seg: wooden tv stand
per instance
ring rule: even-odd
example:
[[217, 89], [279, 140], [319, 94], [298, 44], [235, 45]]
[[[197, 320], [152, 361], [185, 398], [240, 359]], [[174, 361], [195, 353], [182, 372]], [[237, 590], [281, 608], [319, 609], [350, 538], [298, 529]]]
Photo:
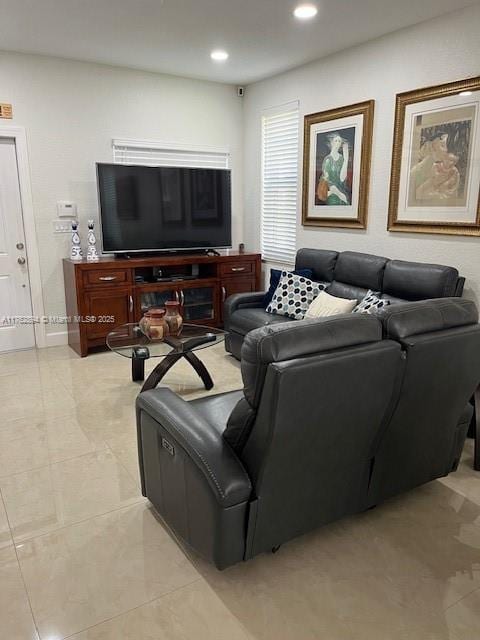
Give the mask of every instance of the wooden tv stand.
[[68, 329], [68, 343], [83, 358], [91, 348], [105, 345], [106, 335], [116, 326], [130, 322], [138, 322], [146, 309], [152, 306], [162, 306], [165, 300], [178, 300], [185, 322], [203, 324], [216, 327], [223, 324], [223, 300], [234, 293], [256, 291], [261, 289], [261, 254], [229, 252], [228, 255], [215, 256], [196, 254], [180, 254], [128, 259], [116, 258], [102, 258], [96, 262], [63, 260], [66, 303], [66, 313], [69, 318]]

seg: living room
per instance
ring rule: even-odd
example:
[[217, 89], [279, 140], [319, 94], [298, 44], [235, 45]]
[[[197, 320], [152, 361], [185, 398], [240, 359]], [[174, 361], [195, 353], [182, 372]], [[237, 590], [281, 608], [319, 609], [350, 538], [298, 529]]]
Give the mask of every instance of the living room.
[[313, 638], [474, 639], [480, 626], [480, 423], [475, 404], [480, 401], [480, 276], [480, 77], [480, 4], [471, 0], [427, 0], [402, 4], [387, 0], [249, 1], [204, 0], [79, 3], [69, 0], [36, 4], [19, 0], [1, 5], [0, 42], [0, 290], [0, 584], [0, 627], [6, 638], [19, 640], [197, 638], [309, 639]]

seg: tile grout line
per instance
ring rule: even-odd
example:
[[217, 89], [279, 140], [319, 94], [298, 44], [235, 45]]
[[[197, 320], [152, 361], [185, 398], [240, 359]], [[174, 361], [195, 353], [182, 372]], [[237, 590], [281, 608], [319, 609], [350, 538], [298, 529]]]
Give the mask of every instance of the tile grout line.
[[141, 490], [141, 486], [139, 483], [139, 479], [134, 477], [133, 476], [127, 467], [120, 459], [117, 455], [114, 449], [106, 441], [106, 446], [107, 448], [112, 454], [115, 458], [119, 465], [125, 470], [128, 475], [134, 482], [137, 487]]
[[12, 541], [12, 544], [21, 580], [32, 618], [33, 623], [36, 631], [37, 637], [39, 640], [41, 638], [40, 633], [34, 613], [30, 597], [25, 580], [20, 562], [18, 556], [17, 548], [15, 542], [13, 538], [13, 534], [5, 504], [2, 492], [0, 487], [0, 498], [4, 507], [8, 525]]
[[0, 487], [4, 480], [27, 473], [35, 471], [60, 464], [74, 460], [94, 454], [98, 452], [105, 452], [110, 449], [106, 441], [103, 442], [104, 447], [88, 452], [82, 454], [61, 459], [54, 462], [50, 462], [46, 464], [37, 466], [10, 474], [2, 476], [0, 476]]
[[55, 534], [73, 526], [79, 525], [94, 519], [119, 511], [137, 506], [142, 504], [147, 506], [150, 510], [150, 503], [140, 494], [138, 501], [109, 510], [108, 511], [93, 515], [78, 521], [73, 522], [66, 524], [51, 531], [37, 534], [21, 540], [15, 541], [12, 534], [13, 542], [15, 546], [30, 543], [39, 538]]
[[[203, 578], [200, 574], [199, 577], [194, 580], [183, 585], [175, 588], [156, 597], [140, 604], [130, 609], [124, 611], [109, 618], [107, 618], [93, 625], [77, 631], [72, 634], [63, 637], [61, 640], [67, 640], [70, 638], [75, 637], [75, 635], [80, 634], [95, 628], [101, 625], [109, 622], [129, 613], [163, 598], [203, 580]], [[191, 562], [187, 556], [185, 557]], [[196, 567], [193, 568], [197, 571]]]

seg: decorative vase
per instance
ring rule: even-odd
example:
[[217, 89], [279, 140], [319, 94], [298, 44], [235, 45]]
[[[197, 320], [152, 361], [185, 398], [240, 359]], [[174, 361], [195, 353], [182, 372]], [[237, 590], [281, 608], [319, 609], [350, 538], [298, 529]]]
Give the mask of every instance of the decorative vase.
[[145, 312], [139, 324], [143, 332], [152, 340], [163, 340], [169, 333], [169, 326], [165, 318], [166, 309], [160, 308], [151, 308]]
[[71, 221], [71, 228], [72, 232], [71, 237], [71, 245], [70, 260], [82, 260], [83, 256], [80, 242], [80, 238], [78, 230], [78, 221]]
[[183, 322], [183, 319], [179, 311], [179, 303], [175, 301], [166, 301], [165, 304], [166, 313], [165, 318], [169, 328], [170, 334], [174, 336], [178, 336], [180, 334]]
[[88, 242], [87, 257], [87, 261], [98, 261], [99, 257], [98, 252], [96, 246], [96, 237], [94, 231], [94, 221], [89, 219], [88, 224]]

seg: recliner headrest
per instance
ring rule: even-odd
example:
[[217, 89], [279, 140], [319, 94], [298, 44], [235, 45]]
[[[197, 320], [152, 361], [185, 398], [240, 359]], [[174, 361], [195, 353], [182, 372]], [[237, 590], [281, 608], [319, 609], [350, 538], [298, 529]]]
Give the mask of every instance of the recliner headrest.
[[389, 262], [387, 258], [380, 256], [349, 251], [346, 251], [339, 254], [335, 267], [334, 274], [334, 281], [356, 286], [360, 288], [381, 291], [382, 287], [385, 265]]
[[337, 251], [317, 249], [303, 248], [298, 250], [296, 257], [295, 269], [299, 269], [308, 268], [312, 270], [313, 274], [313, 280], [322, 282], [326, 281], [331, 282], [333, 279], [333, 275], [338, 255]]
[[241, 355], [241, 369], [244, 386], [244, 394], [251, 407], [256, 407], [259, 401], [268, 365], [273, 362], [277, 362], [299, 358], [350, 346], [354, 346], [382, 340], [382, 325], [374, 316], [366, 314], [348, 314], [309, 320], [296, 321], [260, 327], [248, 333], [242, 346]]
[[476, 324], [478, 320], [478, 311], [474, 302], [465, 299], [455, 298], [441, 298], [414, 302], [401, 303], [385, 307], [377, 315], [383, 325], [387, 337], [399, 340], [415, 335], [444, 330], [467, 325]]
[[382, 339], [381, 323], [375, 317], [367, 314], [344, 314], [336, 316], [269, 325], [254, 330], [247, 334], [242, 349], [242, 359], [251, 362], [268, 363], [286, 360], [340, 348], [377, 341]]
[[385, 267], [383, 282], [383, 293], [393, 297], [412, 301], [454, 296], [456, 292], [456, 288], [459, 275], [457, 269], [448, 266], [397, 260], [389, 260]]

